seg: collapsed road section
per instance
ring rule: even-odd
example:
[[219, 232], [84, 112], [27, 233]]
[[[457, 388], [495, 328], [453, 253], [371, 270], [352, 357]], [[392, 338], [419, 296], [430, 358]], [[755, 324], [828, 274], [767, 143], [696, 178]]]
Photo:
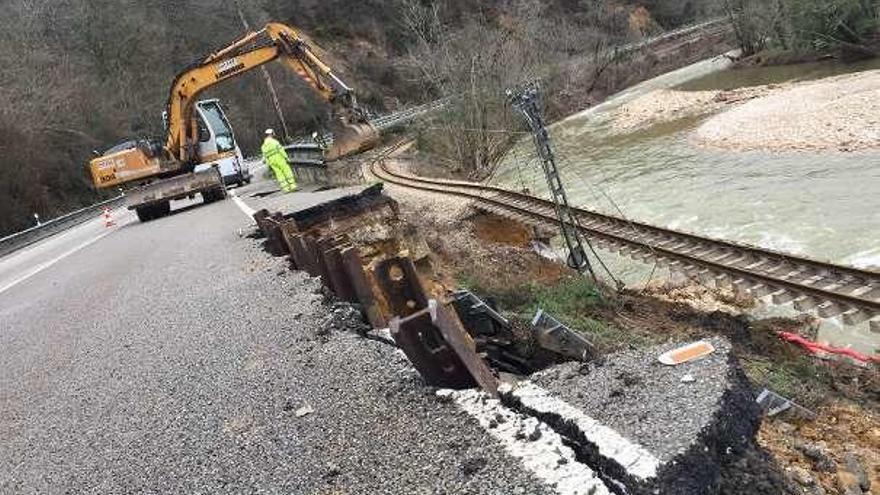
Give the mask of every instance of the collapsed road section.
[[[438, 388], [438, 396], [454, 401], [536, 476], [562, 494], [634, 493], [719, 494], [725, 469], [752, 449], [761, 414], [754, 395], [726, 341], [718, 338], [704, 344], [711, 352], [670, 365], [661, 363], [657, 357], [682, 343], [600, 357], [591, 344], [560, 323], [547, 325], [547, 315], [537, 317], [530, 335], [518, 333], [486, 302], [456, 287], [433, 269], [431, 250], [416, 230], [399, 219], [397, 202], [382, 193], [382, 185], [353, 189], [349, 194], [312, 207], [288, 212], [261, 210], [254, 215], [267, 252], [288, 258], [292, 267], [319, 278], [334, 296], [360, 310], [373, 328], [389, 338], [404, 353], [427, 386]], [[553, 354], [554, 359], [537, 359], [534, 353], [523, 352], [517, 341], [525, 338], [537, 343], [544, 355]]]

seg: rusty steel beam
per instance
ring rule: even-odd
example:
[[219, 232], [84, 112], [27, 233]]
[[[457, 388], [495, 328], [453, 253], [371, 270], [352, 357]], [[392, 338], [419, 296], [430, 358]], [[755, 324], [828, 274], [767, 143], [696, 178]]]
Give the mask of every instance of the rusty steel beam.
[[308, 266], [309, 262], [308, 258], [308, 254], [305, 249], [302, 240], [302, 234], [294, 234], [287, 239], [291, 250], [291, 257], [297, 269], [308, 272], [309, 271]]
[[378, 261], [372, 270], [377, 285], [388, 305], [389, 314], [405, 317], [426, 308], [428, 304], [428, 297], [420, 281], [412, 260], [407, 256], [399, 256]]
[[274, 256], [282, 256], [289, 253], [283, 239], [281, 232], [280, 227], [285, 221], [284, 216], [280, 213], [270, 213], [268, 210], [264, 209], [255, 213], [253, 217], [260, 231], [262, 237], [266, 238], [265, 245], [270, 254]]
[[296, 251], [296, 244], [294, 240], [298, 232], [293, 222], [284, 222], [281, 226], [281, 238], [286, 247], [287, 251], [289, 254], [289, 259], [293, 266], [291, 267], [295, 270], [301, 269], [301, 266], [297, 260]]
[[341, 299], [345, 301], [354, 303], [359, 301], [351, 279], [349, 278], [342, 255], [342, 249], [346, 249], [345, 245], [341, 247], [335, 246], [324, 252], [324, 257], [333, 292]]
[[388, 326], [389, 319], [382, 310], [380, 305], [365, 272], [360, 255], [357, 248], [349, 247], [341, 251], [344, 268], [356, 296], [363, 308], [370, 323], [376, 328], [383, 328]]
[[339, 228], [346, 228], [351, 225], [357, 225], [364, 214], [371, 213], [379, 213], [384, 210], [389, 211], [396, 216], [399, 210], [397, 203], [391, 198], [382, 193], [383, 184], [376, 184], [365, 189], [359, 193], [339, 198], [302, 210], [290, 213], [286, 217], [294, 222], [299, 230], [303, 232]]
[[391, 320], [390, 329], [392, 337], [397, 345], [406, 355], [410, 361], [428, 385], [457, 389], [471, 388], [476, 385], [475, 380], [454, 351], [445, 341], [441, 333], [434, 325], [430, 308], [425, 308], [404, 318], [396, 317]]
[[253, 218], [260, 232], [263, 237], [267, 236], [267, 233], [265, 223], [266, 219], [271, 215], [267, 209], [261, 209], [253, 214]]
[[432, 300], [428, 302], [433, 325], [439, 329], [445, 341], [454, 351], [473, 379], [485, 392], [494, 397], [498, 397], [498, 380], [492, 373], [485, 361], [476, 351], [476, 344], [469, 334], [465, 329], [455, 311], [446, 305], [441, 305], [436, 300]]

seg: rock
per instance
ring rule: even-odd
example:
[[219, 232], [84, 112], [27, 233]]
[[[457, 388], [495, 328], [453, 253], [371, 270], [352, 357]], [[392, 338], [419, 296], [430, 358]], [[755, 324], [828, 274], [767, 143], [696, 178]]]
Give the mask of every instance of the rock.
[[696, 381], [696, 379], [693, 375], [689, 374], [686, 374], [679, 380], [683, 383], [692, 383]]
[[871, 486], [871, 480], [863, 464], [857, 455], [851, 451], [847, 451], [843, 457], [843, 465], [845, 470], [855, 476], [862, 491], [867, 493], [870, 492]]
[[815, 478], [805, 469], [798, 466], [794, 466], [787, 469], [788, 474], [793, 481], [800, 485], [804, 487], [812, 486], [816, 484]]
[[779, 421], [777, 427], [780, 433], [784, 435], [793, 435], [796, 430], [795, 426], [791, 424], [784, 421]]
[[861, 487], [857, 476], [851, 472], [842, 470], [837, 473], [837, 485], [842, 495], [863, 495], [864, 492]]
[[533, 430], [528, 434], [527, 439], [531, 442], [537, 441], [541, 438], [542, 434], [538, 426], [536, 425], [535, 425]]
[[295, 417], [300, 418], [313, 413], [315, 411], [314, 410], [310, 405], [306, 404], [295, 411]]
[[461, 465], [461, 469], [462, 473], [466, 476], [470, 476], [478, 472], [484, 468], [487, 464], [487, 459], [480, 457], [466, 459]]
[[798, 444], [797, 446], [800, 451], [809, 459], [812, 461], [814, 467], [817, 471], [828, 472], [834, 472], [838, 469], [836, 463], [830, 456], [825, 447], [819, 444], [808, 443]]
[[339, 466], [334, 463], [329, 463], [326, 468], [325, 478], [332, 478], [337, 476], [341, 474], [341, 470]]
[[455, 391], [450, 389], [440, 389], [435, 392], [435, 395], [440, 402], [445, 403], [452, 403]]
[[826, 491], [821, 485], [817, 484], [806, 488], [806, 492], [805, 490], [806, 495], [826, 495]]
[[315, 333], [320, 336], [325, 336], [333, 331], [350, 332], [365, 336], [370, 329], [366, 323], [359, 307], [355, 305], [345, 302], [337, 302], [330, 305], [327, 313], [323, 318]]

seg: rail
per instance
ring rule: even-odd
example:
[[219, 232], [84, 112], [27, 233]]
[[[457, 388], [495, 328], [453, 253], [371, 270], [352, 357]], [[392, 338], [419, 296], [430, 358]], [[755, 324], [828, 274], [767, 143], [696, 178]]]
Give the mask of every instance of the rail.
[[[844, 324], [855, 325], [867, 322], [872, 331], [880, 333], [880, 272], [839, 265], [748, 245], [715, 239], [627, 220], [576, 207], [573, 212], [584, 235], [596, 246], [641, 261], [653, 261], [702, 282], [752, 295], [757, 298], [769, 298], [776, 305], [792, 304], [797, 311], [812, 312], [821, 318], [840, 317]], [[394, 185], [465, 198], [473, 201], [477, 208], [531, 224], [557, 225], [551, 201], [521, 193], [478, 183], [418, 177], [390, 169], [385, 159], [371, 164], [372, 175]]]
[[0, 257], [1, 257], [28, 246], [93, 218], [95, 214], [105, 208], [116, 208], [124, 201], [124, 196], [120, 195], [114, 198], [92, 205], [53, 219], [25, 230], [0, 239]]

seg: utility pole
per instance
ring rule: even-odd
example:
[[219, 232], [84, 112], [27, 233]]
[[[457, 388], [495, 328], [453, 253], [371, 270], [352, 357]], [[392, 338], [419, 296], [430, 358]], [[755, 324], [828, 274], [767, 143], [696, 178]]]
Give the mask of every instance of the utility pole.
[[[281, 123], [284, 139], [289, 142], [291, 138], [289, 132], [283, 112], [270, 74], [267, 68], [263, 64], [260, 68], [264, 78], [274, 106], [279, 122]], [[246, 31], [250, 31], [250, 26], [241, 8], [240, 3], [236, 1], [236, 9], [243, 26]]]
[[584, 249], [584, 241], [577, 222], [571, 209], [556, 163], [549, 136], [542, 115], [538, 90], [532, 85], [520, 92], [516, 93], [511, 90], [507, 91], [508, 98], [513, 107], [521, 113], [532, 132], [554, 206], [555, 211], [569, 255], [568, 260], [569, 266], [581, 273], [589, 273], [593, 280], [599, 283]]

